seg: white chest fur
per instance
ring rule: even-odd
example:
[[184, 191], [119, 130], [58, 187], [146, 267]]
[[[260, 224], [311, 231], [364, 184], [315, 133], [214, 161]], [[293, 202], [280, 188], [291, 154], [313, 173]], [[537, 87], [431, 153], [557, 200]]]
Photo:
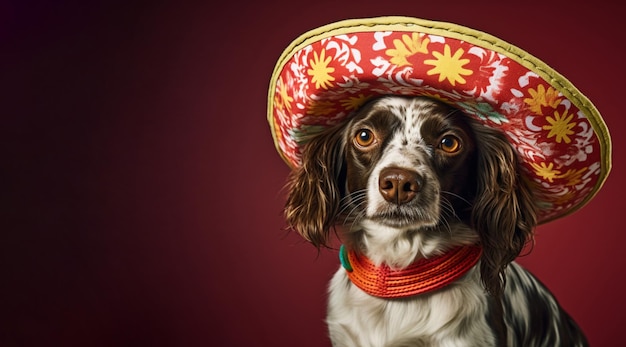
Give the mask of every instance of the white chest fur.
[[475, 266], [466, 276], [445, 288], [429, 293], [402, 299], [383, 299], [371, 296], [365, 293], [351, 283], [344, 269], [340, 268], [330, 283], [329, 309], [327, 319], [331, 339], [334, 347], [354, 347], [449, 346], [493, 346], [496, 342], [485, 318], [488, 307], [486, 296], [479, 280], [479, 275]]

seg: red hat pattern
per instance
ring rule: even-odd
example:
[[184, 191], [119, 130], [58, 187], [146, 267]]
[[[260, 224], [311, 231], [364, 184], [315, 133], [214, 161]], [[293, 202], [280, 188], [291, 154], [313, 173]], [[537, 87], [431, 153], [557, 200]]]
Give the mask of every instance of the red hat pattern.
[[[369, 20], [365, 27], [355, 20], [338, 23], [302, 36], [284, 53], [275, 70], [269, 93], [268, 117], [277, 149], [291, 167], [300, 166], [300, 145], [323, 130], [345, 120], [368, 99], [383, 95], [429, 96], [454, 106], [486, 125], [503, 131], [519, 155], [523, 173], [534, 188], [539, 207], [539, 221], [543, 222], [563, 216], [579, 208], [593, 196], [603, 183], [610, 168], [610, 139], [606, 126], [594, 106], [563, 77], [543, 63], [525, 52], [489, 35], [453, 24], [424, 21], [402, 17], [383, 17]], [[392, 23], [391, 27], [384, 27], [384, 23]]]

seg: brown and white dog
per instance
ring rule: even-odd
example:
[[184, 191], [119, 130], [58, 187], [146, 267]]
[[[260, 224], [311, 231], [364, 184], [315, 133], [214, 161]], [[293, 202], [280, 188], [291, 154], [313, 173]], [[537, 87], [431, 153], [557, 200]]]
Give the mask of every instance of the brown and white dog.
[[427, 261], [463, 247], [481, 247], [480, 259], [452, 282], [429, 292], [396, 298], [373, 295], [354, 283], [346, 269], [340, 268], [330, 283], [327, 321], [333, 346], [525, 346], [586, 346], [586, 339], [576, 324], [541, 283], [513, 261], [533, 237], [536, 215], [532, 192], [519, 174], [516, 153], [503, 134], [480, 124], [458, 110], [429, 98], [387, 96], [370, 101], [347, 121], [312, 138], [302, 150], [302, 165], [290, 175], [285, 213], [290, 226], [318, 248], [330, 245], [333, 229], [353, 259], [367, 259], [373, 266], [399, 271], [421, 261]]

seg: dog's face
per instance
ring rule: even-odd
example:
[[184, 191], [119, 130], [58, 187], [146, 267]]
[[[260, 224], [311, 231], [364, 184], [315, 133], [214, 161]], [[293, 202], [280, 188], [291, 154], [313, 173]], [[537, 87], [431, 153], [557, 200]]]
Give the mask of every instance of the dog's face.
[[428, 99], [404, 98], [394, 97], [379, 99], [365, 106], [347, 125], [344, 132], [345, 153], [346, 189], [343, 207], [350, 206], [351, 216], [358, 216], [380, 224], [405, 229], [416, 229], [444, 223], [446, 218], [458, 217], [463, 207], [469, 208], [467, 201], [476, 189], [470, 183], [474, 168], [473, 162], [474, 142], [473, 135], [464, 115], [459, 111]]
[[[419, 97], [411, 98], [390, 96], [376, 99], [363, 106], [351, 119], [314, 137], [302, 150], [302, 165], [290, 175], [285, 213], [289, 225], [317, 247], [328, 245], [331, 230], [337, 224], [348, 224], [349, 228], [362, 230], [368, 235], [393, 232], [395, 238], [404, 237], [408, 243], [414, 242], [411, 238], [423, 231], [449, 233], [451, 224], [463, 224], [475, 231], [483, 248], [481, 263], [481, 276], [487, 290], [497, 295], [502, 290], [502, 275], [506, 265], [516, 258], [532, 235], [536, 222], [536, 214], [531, 191], [526, 182], [520, 178], [516, 153], [502, 133], [472, 120], [460, 111], [428, 98]], [[360, 240], [347, 240], [352, 244], [359, 244]], [[359, 237], [357, 232], [351, 237]]]

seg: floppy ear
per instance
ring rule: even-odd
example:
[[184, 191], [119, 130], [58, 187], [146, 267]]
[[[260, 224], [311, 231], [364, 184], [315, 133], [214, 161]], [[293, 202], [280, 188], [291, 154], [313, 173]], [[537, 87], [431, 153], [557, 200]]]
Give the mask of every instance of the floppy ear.
[[518, 256], [526, 244], [532, 239], [534, 228], [536, 224], [536, 212], [532, 194], [527, 182], [520, 176], [517, 155], [503, 134], [495, 130], [479, 125], [473, 125], [477, 144], [476, 177], [477, 189], [472, 214], [472, 222], [475, 229], [479, 233], [483, 249], [480, 268], [482, 281], [487, 291], [496, 297], [500, 297], [504, 287], [506, 266]]
[[285, 217], [290, 227], [295, 230], [304, 238], [317, 247], [328, 246], [329, 233], [334, 224], [340, 209], [344, 176], [345, 147], [344, 130], [348, 124], [343, 124], [334, 127], [312, 138], [302, 149], [302, 164], [298, 168], [291, 172], [287, 182], [288, 196], [285, 207]]

